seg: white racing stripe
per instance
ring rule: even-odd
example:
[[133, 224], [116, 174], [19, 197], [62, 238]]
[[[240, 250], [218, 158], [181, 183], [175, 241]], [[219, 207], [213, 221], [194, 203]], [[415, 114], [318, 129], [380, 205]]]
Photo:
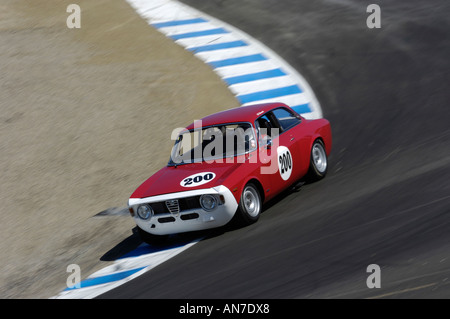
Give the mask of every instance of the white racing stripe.
[[223, 43], [227, 43], [236, 41], [241, 40], [232, 34], [223, 34], [219, 36], [215, 35], [211, 35], [194, 38], [176, 40], [175, 42], [188, 50], [192, 50], [192, 48], [205, 46], [212, 45], [217, 45]]
[[206, 51], [197, 53], [193, 52], [197, 57], [207, 63], [212, 63], [210, 62], [225, 60], [227, 59], [260, 54], [260, 52], [251, 46], [240, 46], [242, 47], [227, 48], [219, 50]]
[[296, 84], [290, 77], [284, 76], [279, 77], [267, 78], [239, 83], [230, 85], [229, 88], [231, 91], [237, 95], [242, 95], [256, 92], [261, 91], [265, 91], [278, 88], [296, 85]]
[[[278, 69], [280, 67], [271, 60], [262, 60], [264, 61], [259, 61], [242, 65], [237, 65], [231, 66], [224, 68], [219, 68], [215, 70], [223, 79], [227, 79], [227, 78], [246, 75], [258, 73], [266, 71]], [[286, 73], [283, 71], [284, 75]]]

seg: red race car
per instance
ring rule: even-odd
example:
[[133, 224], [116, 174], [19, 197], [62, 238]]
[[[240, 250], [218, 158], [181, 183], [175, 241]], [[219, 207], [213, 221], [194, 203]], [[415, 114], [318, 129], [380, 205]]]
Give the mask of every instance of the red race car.
[[168, 165], [160, 170], [143, 183], [131, 196], [128, 202], [129, 209], [144, 241], [152, 241], [159, 235], [163, 235], [207, 229], [225, 225], [234, 218], [244, 226], [256, 222], [260, 215], [263, 204], [287, 188], [297, 185], [302, 178], [306, 177], [312, 180], [318, 180], [326, 175], [328, 166], [327, 158], [331, 151], [332, 141], [330, 123], [325, 119], [307, 120], [283, 103], [271, 103], [234, 108], [208, 116], [173, 134], [176, 139]]

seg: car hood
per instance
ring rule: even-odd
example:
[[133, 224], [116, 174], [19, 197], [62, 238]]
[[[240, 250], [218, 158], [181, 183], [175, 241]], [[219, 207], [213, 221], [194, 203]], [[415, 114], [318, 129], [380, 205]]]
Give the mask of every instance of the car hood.
[[225, 178], [238, 168], [242, 163], [220, 163], [209, 164], [205, 162], [201, 163], [186, 164], [175, 166], [166, 166], [153, 175], [137, 188], [135, 192], [131, 196], [131, 198], [143, 198], [165, 194], [213, 187], [223, 185]]

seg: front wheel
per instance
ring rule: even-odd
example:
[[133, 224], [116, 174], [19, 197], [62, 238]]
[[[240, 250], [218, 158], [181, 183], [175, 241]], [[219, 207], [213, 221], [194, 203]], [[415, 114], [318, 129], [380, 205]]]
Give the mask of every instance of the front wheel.
[[252, 183], [248, 183], [245, 187], [241, 195], [241, 199], [238, 207], [237, 214], [237, 218], [239, 223], [244, 226], [249, 225], [256, 222], [259, 218], [260, 214], [262, 210], [262, 203], [261, 196], [259, 192], [257, 187]]
[[328, 168], [328, 164], [327, 155], [322, 141], [318, 139], [314, 143], [311, 149], [310, 162], [310, 166], [308, 174], [308, 179], [311, 181], [316, 181], [324, 178], [327, 173]]

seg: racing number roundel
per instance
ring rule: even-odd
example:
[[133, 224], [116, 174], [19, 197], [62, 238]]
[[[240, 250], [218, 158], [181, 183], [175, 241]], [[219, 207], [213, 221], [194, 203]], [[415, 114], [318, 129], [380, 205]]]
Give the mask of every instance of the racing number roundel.
[[194, 174], [187, 177], [183, 179], [180, 183], [181, 186], [186, 187], [194, 187], [202, 185], [207, 183], [215, 178], [215, 173], [211, 172], [202, 172], [200, 173]]
[[278, 162], [278, 166], [280, 175], [283, 180], [288, 180], [291, 175], [292, 171], [293, 163], [291, 154], [288, 148], [284, 146], [280, 146], [277, 148]]

